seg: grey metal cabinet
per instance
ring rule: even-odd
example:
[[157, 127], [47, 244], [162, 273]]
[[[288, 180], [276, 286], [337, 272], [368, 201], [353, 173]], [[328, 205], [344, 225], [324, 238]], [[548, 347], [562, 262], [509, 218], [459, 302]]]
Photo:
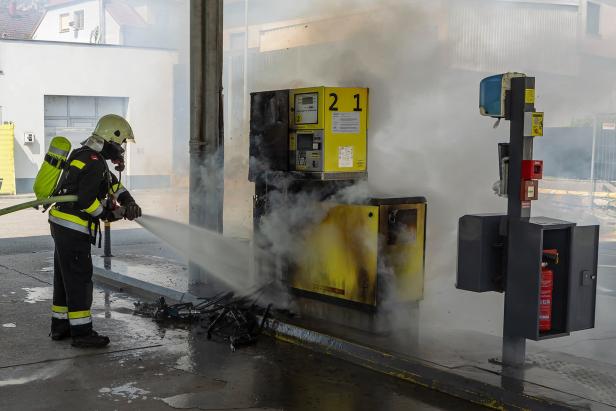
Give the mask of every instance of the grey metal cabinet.
[[595, 324], [595, 314], [597, 279], [598, 249], [599, 233], [599, 226], [585, 226], [572, 228], [571, 247], [573, 251], [570, 262], [569, 277], [569, 291], [568, 295], [569, 307], [569, 312], [567, 328], [568, 331], [576, 331], [594, 328]]
[[[578, 227], [575, 223], [544, 217], [525, 218], [507, 220], [506, 216], [482, 214], [462, 216], [459, 224], [458, 247], [457, 288], [476, 292], [501, 291], [500, 282], [504, 279], [506, 334], [520, 336], [533, 340], [540, 340], [567, 335], [571, 332], [594, 327], [596, 298], [599, 226]], [[554, 249], [558, 251], [559, 261], [548, 266], [553, 273], [551, 312], [551, 330], [541, 331], [539, 326], [541, 290], [541, 273], [544, 250]], [[503, 235], [504, 225], [507, 225], [506, 240]]]

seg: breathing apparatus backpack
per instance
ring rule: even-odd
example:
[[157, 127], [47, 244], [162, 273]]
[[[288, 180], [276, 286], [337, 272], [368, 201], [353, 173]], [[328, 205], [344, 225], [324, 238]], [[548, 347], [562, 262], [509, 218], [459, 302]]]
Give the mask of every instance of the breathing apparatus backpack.
[[72, 147], [70, 142], [67, 138], [60, 136], [56, 136], [51, 140], [50, 145], [43, 162], [34, 181], [33, 190], [38, 200], [42, 200], [50, 197], [55, 194], [56, 188], [61, 175], [64, 170], [67, 166], [66, 162]]

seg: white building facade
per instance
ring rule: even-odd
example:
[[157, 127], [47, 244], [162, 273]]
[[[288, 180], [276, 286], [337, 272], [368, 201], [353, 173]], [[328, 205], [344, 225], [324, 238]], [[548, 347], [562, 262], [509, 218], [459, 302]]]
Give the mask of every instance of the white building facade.
[[[100, 32], [102, 19], [101, 17], [100, 2], [97, 0], [86, 1], [69, 3], [60, 7], [50, 7], [41, 21], [33, 36], [33, 40], [42, 40], [89, 43], [98, 43], [102, 37]], [[108, 24], [104, 26], [105, 33], [104, 37], [110, 40], [108, 44], [120, 44], [117, 40], [119, 36], [119, 32], [117, 24]]]
[[134, 0], [130, 2], [115, 2], [107, 0], [51, 0], [44, 15], [33, 35], [34, 40], [124, 45], [133, 43], [130, 36], [137, 30], [153, 29], [149, 21], [152, 17], [148, 0]]
[[[174, 124], [174, 72], [177, 62], [177, 53], [169, 50], [53, 42], [0, 40], [0, 95], [1, 121], [14, 123], [15, 129], [15, 176], [17, 193], [32, 193], [32, 183], [42, 162], [51, 137], [56, 134], [63, 133], [76, 144], [90, 133], [97, 118], [109, 112], [126, 115], [134, 130], [137, 143], [129, 146], [127, 154], [127, 183], [131, 188], [169, 186], [172, 177]], [[26, 141], [32, 135], [35, 141]]]

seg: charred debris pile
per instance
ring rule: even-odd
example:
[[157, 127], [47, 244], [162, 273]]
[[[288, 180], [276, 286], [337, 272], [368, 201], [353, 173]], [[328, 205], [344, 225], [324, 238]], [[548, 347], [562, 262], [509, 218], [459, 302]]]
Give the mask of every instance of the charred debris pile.
[[207, 299], [203, 299], [197, 303], [181, 303], [169, 305], [164, 297], [160, 297], [157, 302], [152, 303], [144, 302], [135, 302], [135, 314], [151, 318], [155, 321], [162, 324], [181, 324], [200, 327], [205, 330], [207, 339], [228, 343], [232, 351], [241, 347], [255, 344], [264, 327], [265, 322], [270, 315], [271, 303], [265, 307], [257, 305], [257, 298], [249, 296], [237, 297], [231, 292], [226, 292]]

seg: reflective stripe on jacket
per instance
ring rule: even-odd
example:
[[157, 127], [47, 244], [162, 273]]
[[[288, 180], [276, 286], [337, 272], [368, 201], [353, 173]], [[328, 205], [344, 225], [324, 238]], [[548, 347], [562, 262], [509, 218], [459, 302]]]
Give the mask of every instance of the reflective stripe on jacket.
[[56, 205], [50, 209], [49, 214], [49, 221], [58, 225], [81, 232], [85, 234], [91, 235], [95, 233], [96, 227], [96, 223], [92, 223], [88, 229], [88, 221], [81, 218], [75, 215], [63, 212], [58, 210]]

